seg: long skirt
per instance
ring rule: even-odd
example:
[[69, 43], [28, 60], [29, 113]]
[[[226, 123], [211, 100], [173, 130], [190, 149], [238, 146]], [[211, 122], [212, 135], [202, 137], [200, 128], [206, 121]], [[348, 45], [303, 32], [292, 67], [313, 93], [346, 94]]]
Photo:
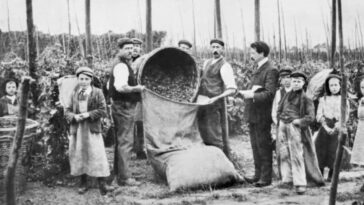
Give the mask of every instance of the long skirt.
[[353, 164], [364, 165], [364, 119], [359, 119], [359, 122], [358, 122], [356, 134], [351, 157], [351, 161], [349, 161]]
[[110, 175], [110, 172], [105, 149], [104, 142], [101, 133], [91, 133], [90, 130], [89, 123], [86, 121], [78, 123], [77, 135], [71, 135], [69, 142], [69, 156], [71, 171], [71, 175], [78, 176], [84, 174], [94, 177], [106, 177]]

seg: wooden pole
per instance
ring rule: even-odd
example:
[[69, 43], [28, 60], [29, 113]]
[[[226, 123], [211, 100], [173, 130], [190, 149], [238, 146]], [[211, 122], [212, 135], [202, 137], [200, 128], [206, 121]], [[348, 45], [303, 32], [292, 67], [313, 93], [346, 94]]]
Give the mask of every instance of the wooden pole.
[[67, 0], [67, 4], [68, 18], [68, 41], [67, 45], [66, 56], [69, 57], [71, 56], [70, 51], [71, 53], [70, 49], [71, 37], [71, 26], [70, 11], [69, 0]]
[[194, 0], [192, 0], [192, 10], [193, 26], [193, 52], [195, 57], [197, 54], [196, 38], [196, 29], [195, 14], [195, 7]]
[[255, 0], [255, 41], [260, 41], [260, 0]]
[[[5, 179], [6, 195], [6, 199], [7, 205], [16, 205], [16, 192], [14, 183], [16, 167], [19, 155], [19, 152], [21, 148], [25, 127], [27, 115], [27, 106], [28, 96], [30, 89], [30, 82], [31, 78], [27, 77], [28, 78], [24, 78], [20, 88], [20, 101], [19, 105], [20, 107], [19, 114], [17, 122], [17, 127], [10, 153], [9, 159], [7, 167], [5, 171]], [[26, 0], [29, 1], [31, 2], [31, 0]]]
[[336, 0], [332, 0], [332, 4], [331, 23], [332, 23], [331, 30], [331, 51], [330, 64], [330, 68], [334, 69], [335, 61], [336, 43]]
[[[32, 78], [36, 80], [38, 79], [36, 72], [36, 63], [37, 55], [36, 46], [36, 42], [34, 34], [33, 12], [32, 7], [32, 0], [26, 0], [27, 23], [27, 34], [28, 34], [27, 38], [29, 66], [29, 73]], [[37, 87], [35, 83], [32, 86], [33, 102], [36, 107], [38, 99]]]
[[90, 23], [91, 19], [90, 12], [90, 0], [85, 0], [85, 5], [86, 12], [85, 10], [86, 15], [86, 19], [85, 17], [86, 23], [86, 57], [88, 64], [89, 67], [92, 68], [92, 50], [91, 33], [91, 27]]
[[284, 11], [281, 3], [281, 7], [282, 21], [283, 28], [284, 48], [284, 58], [286, 62], [287, 60], [287, 47], [286, 32], [285, 22]]
[[278, 38], [279, 52], [278, 51], [279, 55], [279, 63], [283, 62], [282, 61], [282, 52], [281, 54], [282, 50], [281, 33], [281, 27], [280, 6], [279, 0], [277, 0], [278, 17], [278, 36], [279, 40]]
[[[226, 102], [226, 98], [224, 98], [223, 101], [223, 107], [221, 111], [221, 120], [222, 134], [223, 146], [223, 150], [226, 156], [230, 159], [230, 150], [229, 137], [227, 109]], [[217, 37], [222, 39], [222, 30], [221, 17], [220, 0], [215, 0], [215, 8], [216, 19], [217, 33]]]
[[346, 124], [347, 102], [346, 104], [347, 98], [347, 77], [344, 69], [343, 40], [343, 30], [342, 13], [342, 9], [341, 0], [337, 0], [338, 6], [339, 36], [339, 46], [340, 62], [340, 66], [342, 78], [341, 89], [341, 120], [339, 136], [339, 144], [337, 148], [335, 161], [334, 165], [333, 180], [331, 185], [330, 194], [329, 205], [335, 205], [336, 199], [337, 189], [340, 171], [342, 158], [343, 154], [343, 147], [346, 140], [346, 136], [343, 132], [344, 129], [346, 129], [345, 122]]
[[147, 40], [146, 44], [147, 48], [146, 47], [147, 52], [149, 52], [153, 50], [152, 26], [152, 11], [151, 0], [146, 0], [146, 30]]
[[220, 0], [215, 0], [216, 16], [216, 20], [217, 32], [217, 36], [218, 38], [222, 38], [222, 30], [221, 15]]

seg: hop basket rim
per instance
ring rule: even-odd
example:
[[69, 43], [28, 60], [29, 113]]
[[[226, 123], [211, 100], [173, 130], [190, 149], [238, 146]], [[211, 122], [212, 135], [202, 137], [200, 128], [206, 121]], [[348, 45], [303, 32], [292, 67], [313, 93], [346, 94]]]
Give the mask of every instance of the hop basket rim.
[[[38, 127], [40, 125], [37, 121], [27, 118], [26, 121], [31, 123], [27, 125], [26, 124], [25, 129], [29, 130], [30, 129], [32, 129]], [[4, 128], [0, 128], [0, 132], [5, 132], [16, 131], [17, 127], [18, 126], [13, 126], [15, 127]], [[16, 121], [18, 118], [14, 116], [3, 116], [5, 117], [0, 117], [0, 122], [3, 119], [10, 119]], [[3, 139], [9, 138], [9, 137], [5, 135], [6, 136], [0, 136], [0, 140]]]
[[194, 91], [192, 97], [188, 100], [192, 100], [197, 97], [198, 91], [200, 84], [200, 73], [195, 60], [192, 56], [185, 51], [177, 47], [170, 46], [166, 46], [154, 50], [146, 55], [143, 61], [140, 65], [140, 66], [137, 78], [138, 84], [142, 84], [142, 79], [144, 75], [145, 67], [151, 60], [156, 55], [162, 52], [165, 52], [169, 50], [175, 52], [183, 53], [185, 57], [189, 58], [189, 59], [193, 64], [192, 63], [193, 71], [193, 81], [195, 82], [192, 82], [193, 86], [192, 86]]

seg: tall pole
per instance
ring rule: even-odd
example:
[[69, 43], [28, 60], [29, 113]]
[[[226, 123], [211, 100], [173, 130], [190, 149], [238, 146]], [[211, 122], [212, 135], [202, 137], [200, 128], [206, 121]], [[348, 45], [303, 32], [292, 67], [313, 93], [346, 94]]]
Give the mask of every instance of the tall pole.
[[68, 40], [66, 54], [67, 57], [70, 57], [70, 50], [71, 34], [71, 24], [70, 15], [70, 11], [69, 0], [67, 0], [67, 4], [68, 18]]
[[336, 0], [332, 0], [332, 11], [331, 15], [332, 19], [331, 24], [332, 22], [331, 31], [331, 49], [330, 68], [334, 68], [335, 61], [336, 45]]
[[255, 41], [259, 41], [260, 39], [260, 0], [255, 0]]
[[282, 60], [281, 56], [282, 58], [281, 50], [282, 52], [281, 37], [281, 24], [280, 9], [280, 5], [279, 0], [277, 0], [278, 16], [278, 33], [279, 41], [278, 39], [279, 49], [279, 62], [280, 64]]
[[344, 70], [344, 56], [343, 51], [344, 53], [343, 44], [343, 32], [342, 11], [341, 0], [337, 0], [338, 6], [338, 19], [339, 23], [338, 27], [339, 31], [339, 44], [340, 64], [340, 68], [342, 77], [341, 94], [341, 119], [339, 137], [339, 144], [337, 148], [335, 161], [334, 165], [333, 180], [331, 186], [329, 204], [331, 205], [335, 205], [336, 199], [337, 190], [338, 182], [340, 171], [341, 164], [343, 153], [343, 147], [345, 143], [346, 139], [346, 135], [342, 133], [345, 127], [347, 103], [346, 104], [347, 98], [347, 77]]
[[[226, 98], [224, 98], [223, 101], [223, 107], [220, 112], [221, 112], [221, 120], [220, 120], [222, 131], [223, 150], [225, 154], [229, 159], [230, 157], [230, 148], [229, 141], [228, 119], [226, 103]], [[220, 0], [215, 0], [215, 9], [217, 37], [218, 38], [222, 39], [222, 30], [221, 17]]]
[[221, 0], [215, 0], [216, 16], [216, 20], [217, 32], [217, 36], [218, 38], [222, 38], [222, 29], [221, 16], [220, 1]]
[[195, 57], [197, 54], [196, 39], [196, 29], [195, 14], [195, 7], [194, 0], [192, 0], [192, 7], [193, 11], [192, 9], [193, 25], [193, 50]]
[[86, 21], [86, 57], [88, 64], [89, 67], [92, 68], [92, 51], [91, 34], [91, 30], [90, 19], [91, 21], [90, 12], [90, 0], [85, 0], [86, 18], [85, 17]]
[[152, 33], [152, 13], [151, 0], [146, 0], [146, 32], [147, 38], [146, 43], [147, 49], [146, 47], [147, 52], [149, 52], [153, 50]]
[[[27, 27], [28, 33], [27, 31], [28, 37], [27, 35], [28, 48], [29, 68], [29, 73], [32, 78], [36, 80], [38, 79], [36, 72], [37, 69], [36, 66], [37, 53], [36, 48], [36, 42], [34, 34], [35, 28], [34, 30], [33, 15], [32, 4], [32, 0], [26, 0], [27, 23]], [[37, 105], [37, 99], [38, 97], [36, 85], [34, 82], [32, 85], [33, 99], [34, 106], [35, 105]]]

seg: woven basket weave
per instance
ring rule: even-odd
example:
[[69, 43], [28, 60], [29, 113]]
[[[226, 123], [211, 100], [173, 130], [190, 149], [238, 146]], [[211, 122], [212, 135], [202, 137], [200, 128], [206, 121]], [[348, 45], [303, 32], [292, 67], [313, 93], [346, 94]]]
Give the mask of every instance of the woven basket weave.
[[[15, 173], [15, 187], [18, 194], [24, 192], [26, 185], [27, 172], [29, 167], [26, 162], [28, 151], [30, 147], [31, 143], [35, 136], [39, 135], [40, 133], [38, 129], [39, 127], [39, 123], [33, 120], [27, 119], [21, 148], [19, 152], [18, 162], [17, 163]], [[5, 183], [4, 172], [8, 164], [9, 154], [15, 134], [16, 130], [17, 117], [0, 117], [0, 197], [3, 197], [5, 194]]]

